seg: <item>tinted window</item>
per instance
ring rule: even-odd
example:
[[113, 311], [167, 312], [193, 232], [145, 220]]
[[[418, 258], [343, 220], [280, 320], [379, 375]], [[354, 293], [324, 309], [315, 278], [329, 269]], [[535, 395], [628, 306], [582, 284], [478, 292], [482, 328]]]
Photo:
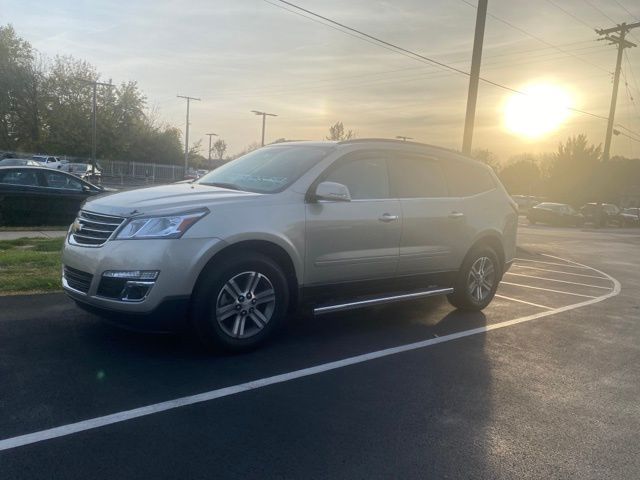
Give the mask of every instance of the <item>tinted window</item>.
[[263, 193], [268, 193], [282, 190], [290, 185], [319, 161], [331, 150], [326, 147], [294, 146], [281, 146], [258, 149], [214, 170], [200, 179], [199, 184], [224, 187]]
[[414, 156], [400, 156], [392, 158], [389, 162], [389, 172], [393, 195], [399, 198], [443, 197], [448, 195], [447, 184], [441, 168], [437, 162], [422, 157]]
[[38, 182], [37, 175], [35, 171], [22, 170], [8, 170], [10, 171], [0, 172], [0, 183], [16, 185], [31, 186], [38, 186]]
[[83, 187], [81, 182], [74, 178], [68, 175], [63, 174], [58, 172], [53, 171], [45, 173], [45, 177], [48, 187], [69, 190], [78, 191], [82, 191]]
[[442, 162], [446, 174], [450, 192], [452, 196], [471, 196], [491, 190], [496, 187], [492, 176], [484, 165], [478, 163], [457, 161], [453, 159], [448, 159]]
[[380, 199], [389, 197], [389, 186], [386, 162], [383, 158], [377, 158], [361, 158], [350, 160], [340, 164], [329, 173], [325, 180], [343, 184], [349, 188], [352, 199]]

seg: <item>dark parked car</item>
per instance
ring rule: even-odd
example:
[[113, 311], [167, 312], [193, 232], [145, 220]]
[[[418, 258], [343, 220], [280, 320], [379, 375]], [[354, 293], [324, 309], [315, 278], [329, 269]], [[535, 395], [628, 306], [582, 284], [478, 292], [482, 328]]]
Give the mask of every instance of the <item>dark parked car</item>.
[[585, 219], [585, 223], [590, 223], [596, 226], [604, 227], [613, 225], [618, 226], [623, 226], [623, 222], [624, 220], [621, 215], [621, 210], [616, 205], [608, 203], [603, 203], [599, 204], [594, 202], [586, 204], [580, 208], [580, 211], [583, 215]]
[[632, 208], [625, 208], [621, 213], [622, 222], [623, 226], [640, 226], [640, 208], [634, 207]]
[[0, 225], [12, 225], [16, 226], [33, 225], [60, 225], [71, 224], [74, 220], [81, 205], [86, 198], [102, 193], [106, 190], [67, 173], [43, 167], [23, 166], [25, 167], [0, 167]]
[[0, 167], [11, 166], [42, 166], [41, 164], [34, 160], [29, 159], [15, 158], [7, 158], [0, 161]]
[[584, 223], [584, 217], [569, 205], [558, 203], [544, 202], [532, 207], [527, 214], [528, 219], [531, 224], [542, 223], [558, 226], [582, 226]]

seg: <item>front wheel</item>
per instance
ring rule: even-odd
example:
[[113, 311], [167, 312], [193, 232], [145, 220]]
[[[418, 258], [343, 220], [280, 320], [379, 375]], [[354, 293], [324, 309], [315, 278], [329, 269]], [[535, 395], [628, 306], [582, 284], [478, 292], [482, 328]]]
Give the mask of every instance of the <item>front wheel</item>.
[[497, 255], [492, 248], [485, 246], [475, 249], [469, 254], [463, 263], [454, 286], [454, 292], [447, 296], [450, 303], [455, 307], [462, 310], [479, 311], [485, 308], [493, 299], [502, 275], [502, 268]]
[[196, 289], [192, 307], [192, 322], [201, 341], [208, 347], [221, 348], [228, 351], [246, 351], [254, 348], [268, 339], [285, 317], [288, 308], [289, 294], [286, 279], [280, 267], [270, 258], [256, 253], [228, 258], [221, 265], [212, 267], [205, 275]]

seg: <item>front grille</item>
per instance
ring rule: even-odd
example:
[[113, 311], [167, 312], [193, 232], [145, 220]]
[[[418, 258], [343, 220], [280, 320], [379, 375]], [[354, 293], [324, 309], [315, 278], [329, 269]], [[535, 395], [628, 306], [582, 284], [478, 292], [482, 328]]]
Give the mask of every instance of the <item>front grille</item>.
[[125, 218], [101, 214], [81, 210], [72, 229], [71, 238], [73, 242], [80, 245], [93, 246], [101, 246], [110, 238], [113, 233], [123, 222]]
[[90, 287], [93, 276], [89, 273], [85, 272], [66, 266], [64, 266], [63, 274], [65, 279], [68, 286], [73, 289], [79, 291], [83, 293], [87, 293]]

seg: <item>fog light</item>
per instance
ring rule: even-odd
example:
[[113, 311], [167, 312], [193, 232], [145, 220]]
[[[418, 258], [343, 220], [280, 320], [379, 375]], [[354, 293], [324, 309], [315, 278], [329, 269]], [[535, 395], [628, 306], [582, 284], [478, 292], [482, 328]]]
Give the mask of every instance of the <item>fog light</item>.
[[142, 281], [156, 280], [160, 271], [152, 271], [134, 270], [132, 271], [105, 271], [103, 274], [104, 277], [131, 280], [144, 280]]
[[144, 299], [147, 295], [149, 291], [154, 284], [154, 282], [150, 281], [145, 282], [141, 281], [127, 281], [120, 295], [120, 299], [124, 301], [139, 301]]
[[127, 302], [136, 302], [144, 300], [155, 283], [159, 275], [159, 271], [152, 271], [135, 270], [131, 271], [104, 271], [98, 288], [97, 295], [107, 298], [115, 299]]

